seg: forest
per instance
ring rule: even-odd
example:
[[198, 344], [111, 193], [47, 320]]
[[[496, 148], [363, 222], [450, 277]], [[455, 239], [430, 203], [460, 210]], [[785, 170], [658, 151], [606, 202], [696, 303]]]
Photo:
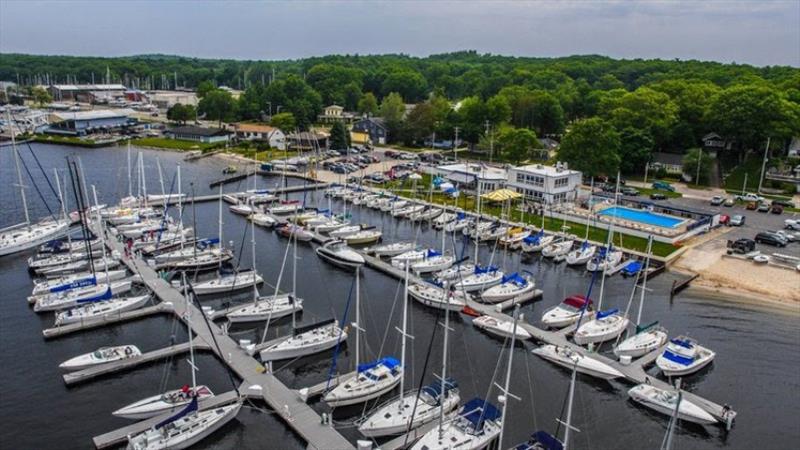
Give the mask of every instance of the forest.
[[[405, 55], [341, 55], [282, 61], [248, 61], [203, 59], [158, 55], [105, 58], [3, 54], [0, 60], [0, 79], [24, 84], [111, 82], [142, 89], [196, 88], [202, 98], [198, 110], [210, 120], [260, 120], [270, 115], [285, 127], [309, 128], [325, 105], [338, 104], [350, 111], [384, 118], [392, 141], [412, 146], [421, 144], [435, 133], [438, 139], [452, 139], [457, 127], [460, 138], [476, 147], [492, 146], [509, 161], [518, 161], [537, 156], [538, 137], [552, 137], [562, 142], [559, 157], [588, 173], [639, 172], [655, 151], [682, 153], [701, 144], [703, 135], [713, 131], [732, 144], [731, 153], [740, 161], [751, 151], [763, 148], [769, 136], [773, 152], [785, 151], [792, 137], [800, 134], [800, 69], [783, 66], [764, 67], [689, 60], [621, 60], [594, 55], [553, 58], [511, 57], [464, 51], [419, 58]], [[245, 91], [235, 100], [220, 85]]]

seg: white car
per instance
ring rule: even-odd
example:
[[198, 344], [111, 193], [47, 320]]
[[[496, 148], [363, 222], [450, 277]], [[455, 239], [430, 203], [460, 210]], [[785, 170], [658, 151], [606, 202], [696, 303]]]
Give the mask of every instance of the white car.
[[758, 194], [749, 193], [745, 193], [747, 194], [737, 196], [737, 199], [741, 200], [745, 202], [760, 202], [764, 200], [763, 197], [756, 195]]
[[796, 234], [791, 233], [784, 230], [779, 230], [775, 232], [775, 233], [780, 236], [785, 240], [788, 242], [794, 242], [800, 239]]
[[800, 231], [800, 219], [786, 219], [784, 222], [786, 230], [787, 229], [796, 230], [796, 231]]

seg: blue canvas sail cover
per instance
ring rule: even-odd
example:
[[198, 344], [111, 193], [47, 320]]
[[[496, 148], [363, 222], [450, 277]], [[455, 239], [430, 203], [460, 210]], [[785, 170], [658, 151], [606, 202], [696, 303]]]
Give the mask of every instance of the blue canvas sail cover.
[[217, 244], [220, 242], [218, 238], [207, 238], [201, 240], [197, 242], [197, 247], [202, 249], [208, 246]]
[[588, 241], [584, 241], [581, 246], [581, 250], [584, 250], [590, 247], [591, 245]]
[[429, 258], [439, 256], [443, 255], [441, 253], [433, 249], [428, 249], [427, 253], [427, 257]]
[[85, 303], [89, 303], [103, 301], [111, 299], [113, 295], [110, 285], [109, 285], [106, 291], [102, 294], [92, 297], [76, 301], [80, 304]]
[[370, 363], [359, 364], [357, 368], [358, 372], [360, 373], [381, 365], [385, 366], [391, 370], [396, 368], [400, 366], [400, 361], [393, 357], [385, 357]]
[[456, 216], [457, 221], [458, 220], [462, 220], [466, 218], [467, 217], [465, 213], [463, 212], [458, 212]]
[[494, 266], [488, 266], [484, 267], [476, 266], [474, 273], [477, 274], [487, 273], [494, 272], [498, 270], [498, 267]]
[[460, 416], [471, 423], [474, 429], [478, 431], [482, 429], [483, 425], [486, 421], [493, 421], [499, 419], [502, 415], [501, 411], [497, 409], [494, 405], [483, 399], [476, 397], [465, 403], [461, 410]]
[[540, 231], [534, 235], [531, 235], [523, 239], [523, 242], [530, 244], [538, 244], [543, 236], [544, 236], [544, 232]]
[[49, 292], [53, 293], [57, 292], [61, 292], [78, 288], [87, 286], [96, 285], [97, 283], [95, 275], [90, 277], [77, 280], [75, 280], [69, 283], [58, 285], [50, 289]]
[[198, 399], [196, 395], [187, 406], [174, 415], [162, 421], [155, 425], [154, 429], [159, 429], [165, 426], [198, 410]]
[[[438, 381], [425, 386], [422, 388], [422, 392], [425, 393], [432, 398], [437, 400], [437, 402], [440, 402], [440, 398], [442, 394], [442, 383]], [[446, 378], [444, 381], [444, 392], [446, 393], [458, 387], [457, 382], [452, 378]]]
[[511, 282], [521, 286], [523, 286], [527, 285], [527, 280], [526, 280], [516, 272], [511, 274], [504, 277], [503, 278], [501, 284]]
[[[534, 448], [539, 448], [543, 450], [563, 450], [563, 443], [558, 439], [549, 433], [544, 431], [537, 431], [531, 435], [531, 440], [527, 443], [517, 448], [525, 449]], [[533, 447], [532, 444], [538, 444], [538, 447]]]
[[619, 312], [618, 308], [612, 308], [614, 309], [610, 309], [598, 312], [596, 317], [597, 319], [601, 319], [618, 313]]
[[598, 249], [597, 255], [598, 259], [604, 259], [606, 256], [608, 252], [608, 249], [604, 246]]
[[639, 261], [633, 261], [629, 263], [622, 269], [623, 275], [633, 275], [637, 273], [641, 270], [643, 266], [641, 262]]

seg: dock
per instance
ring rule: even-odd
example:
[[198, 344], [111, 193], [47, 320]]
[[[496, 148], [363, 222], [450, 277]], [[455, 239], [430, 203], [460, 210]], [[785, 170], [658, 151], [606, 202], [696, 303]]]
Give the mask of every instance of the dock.
[[125, 322], [147, 317], [158, 314], [167, 313], [171, 312], [171, 305], [164, 303], [159, 304], [121, 313], [108, 315], [98, 318], [61, 326], [54, 327], [43, 330], [43, 338], [50, 339], [82, 331], [92, 329], [117, 323]]
[[[325, 189], [329, 187], [329, 183], [317, 183], [294, 186], [289, 186], [273, 189], [263, 189], [275, 195], [313, 190]], [[206, 195], [190, 197], [186, 197], [181, 200], [182, 204], [187, 205], [193, 202], [195, 203], [214, 202], [219, 200], [219, 194], [213, 194], [209, 195]], [[155, 206], [161, 206], [165, 204], [170, 205], [175, 205], [179, 202], [177, 198], [171, 199], [167, 201], [160, 201], [155, 204]], [[244, 192], [238, 192], [226, 194], [238, 197], [244, 197], [246, 193]]]

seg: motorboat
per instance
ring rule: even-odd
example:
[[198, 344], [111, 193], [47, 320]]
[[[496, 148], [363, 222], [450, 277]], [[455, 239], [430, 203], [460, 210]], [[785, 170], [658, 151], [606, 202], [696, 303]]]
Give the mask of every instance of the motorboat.
[[272, 228], [277, 224], [277, 220], [268, 214], [256, 212], [249, 217], [256, 225], [267, 228]]
[[366, 437], [373, 438], [395, 435], [404, 433], [409, 429], [414, 429], [438, 419], [441, 415], [449, 413], [457, 407], [460, 400], [458, 385], [453, 379], [447, 378], [444, 383], [444, 392], [442, 388], [442, 383], [438, 381], [423, 387], [419, 392], [415, 390], [408, 392], [397, 398], [378, 407], [367, 416], [359, 425], [358, 431]]
[[338, 325], [338, 321], [332, 319], [323, 322], [296, 328], [292, 336], [270, 346], [265, 349], [261, 350], [260, 355], [262, 361], [267, 361], [296, 358], [321, 352], [332, 348], [341, 342], [345, 341], [348, 335], [346, 330], [341, 329]]
[[620, 313], [618, 309], [614, 308], [609, 310], [599, 311], [594, 318], [585, 322], [578, 327], [573, 337], [575, 343], [581, 345], [603, 342], [616, 338], [624, 332], [630, 322], [628, 318]]
[[656, 360], [657, 367], [667, 376], [682, 376], [691, 374], [698, 371], [713, 361], [715, 356], [715, 352], [701, 346], [693, 339], [684, 336], [680, 336], [669, 341], [664, 351]]
[[91, 367], [107, 363], [141, 356], [141, 351], [134, 345], [121, 345], [123, 346], [103, 347], [95, 351], [74, 357], [60, 364], [59, 368], [63, 370], [72, 371], [82, 370]]
[[454, 285], [457, 290], [462, 290], [467, 292], [471, 292], [484, 290], [501, 283], [505, 274], [494, 266], [488, 266], [484, 267], [476, 266], [472, 274], [468, 276], [456, 281]]
[[462, 310], [466, 304], [464, 293], [453, 289], [444, 290], [444, 289], [429, 283], [419, 283], [408, 286], [408, 292], [411, 297], [423, 305], [439, 309], [458, 312]]
[[54, 311], [71, 308], [85, 304], [104, 301], [110, 299], [115, 295], [123, 294], [131, 290], [132, 284], [132, 280], [122, 280], [114, 282], [97, 285], [93, 285], [82, 288], [54, 293], [35, 299], [34, 308], [34, 312], [41, 312]]
[[500, 284], [493, 286], [481, 293], [481, 300], [488, 303], [496, 303], [514, 298], [520, 297], [533, 292], [535, 288], [535, 284], [529, 275], [524, 277], [516, 273], [503, 277]]
[[584, 241], [579, 248], [576, 249], [569, 252], [566, 257], [566, 265], [584, 265], [590, 261], [594, 255], [596, 251], [596, 246]]
[[275, 320], [303, 310], [303, 300], [295, 297], [291, 294], [278, 294], [273, 296], [261, 296], [254, 302], [232, 310], [226, 314], [228, 321], [234, 323], [253, 322]]
[[34, 282], [34, 286], [31, 297], [37, 297], [53, 293], [61, 292], [112, 281], [117, 281], [123, 278], [127, 275], [126, 270], [110, 270], [112, 271], [97, 272], [95, 275], [90, 272], [86, 272], [69, 275], [51, 279], [46, 279]]
[[613, 367], [598, 360], [577, 352], [566, 346], [559, 346], [548, 344], [533, 349], [532, 353], [562, 367], [595, 377], [608, 380], [624, 377], [624, 375]]
[[111, 316], [134, 310], [143, 306], [149, 302], [151, 297], [149, 294], [141, 296], [118, 298], [89, 304], [57, 313], [55, 317], [55, 326], [60, 326], [75, 323], [81, 323], [94, 320], [101, 320]]
[[582, 313], [585, 318], [592, 317], [594, 313], [592, 310], [592, 301], [581, 295], [574, 295], [567, 298], [557, 305], [545, 311], [542, 317], [542, 321], [545, 326], [558, 329], [566, 327], [575, 323], [579, 320]]
[[530, 253], [540, 252], [541, 251], [552, 243], [555, 237], [551, 235], [546, 234], [542, 231], [523, 239], [520, 247], [523, 252]]
[[197, 411], [198, 400], [195, 396], [186, 407], [167, 420], [143, 432], [128, 437], [127, 450], [185, 449], [197, 443], [225, 425], [236, 417], [242, 406], [242, 401], [201, 411]]
[[112, 412], [114, 416], [128, 419], [141, 420], [146, 419], [164, 414], [172, 414], [190, 403], [195, 397], [202, 401], [214, 397], [213, 392], [206, 386], [200, 385], [193, 388], [187, 385], [179, 389], [170, 390], [138, 401]]
[[210, 280], [196, 283], [192, 285], [192, 289], [196, 295], [202, 295], [222, 293], [230, 293], [248, 288], [263, 283], [263, 278], [253, 270], [249, 270], [230, 274], [226, 274]]
[[519, 248], [524, 240], [531, 235], [531, 232], [532, 231], [520, 228], [516, 228], [511, 230], [504, 236], [499, 239], [499, 243], [504, 246], [510, 249], [515, 249]]
[[465, 403], [461, 408], [456, 418], [443, 425], [441, 430], [435, 428], [429, 431], [412, 446], [412, 450], [474, 450], [483, 449], [490, 445], [500, 434], [502, 413], [499, 409], [487, 401], [479, 398], [474, 398]]
[[299, 241], [304, 242], [308, 242], [313, 239], [314, 235], [311, 231], [307, 230], [301, 226], [294, 224], [288, 223], [282, 225], [275, 228], [277, 233], [282, 236], [289, 238], [294, 238]]
[[428, 249], [413, 249], [392, 257], [390, 260], [391, 265], [397, 268], [401, 268], [402, 269], [406, 267], [406, 265], [413, 264], [423, 260], [428, 252]]
[[321, 246], [316, 248], [315, 252], [323, 259], [337, 266], [345, 268], [354, 268], [365, 264], [365, 260], [363, 256], [348, 246], [344, 241], [334, 240], [326, 243]]
[[395, 388], [403, 375], [403, 368], [398, 360], [392, 357], [385, 357], [376, 361], [359, 365], [355, 375], [348, 379], [343, 380], [334, 388], [326, 393], [323, 399], [330, 407], [338, 407], [362, 403], [379, 397]]
[[366, 249], [367, 253], [370, 253], [377, 257], [390, 256], [396, 256], [413, 250], [417, 246], [412, 242], [394, 242], [396, 243], [383, 244]]
[[692, 402], [681, 396], [679, 405], [679, 393], [673, 390], [662, 389], [645, 383], [633, 387], [628, 392], [629, 397], [634, 401], [648, 408], [665, 415], [672, 417], [676, 415], [676, 408], [678, 419], [703, 425], [715, 424], [719, 421], [704, 409]]
[[593, 272], [602, 270], [608, 272], [620, 264], [623, 257], [623, 252], [618, 250], [610, 250], [605, 247], [601, 247], [598, 251], [594, 258], [590, 258], [586, 263], [587, 271]]
[[664, 328], [656, 325], [658, 322], [642, 327], [637, 327], [637, 332], [619, 343], [614, 349], [614, 354], [620, 357], [625, 356], [629, 356], [633, 358], [639, 357], [656, 350], [663, 346], [666, 342], [668, 338], [668, 333]]
[[513, 320], [504, 320], [488, 315], [482, 315], [473, 319], [473, 325], [494, 335], [505, 338], [509, 338], [516, 334], [517, 339], [527, 340], [532, 337], [530, 333], [522, 327], [518, 325], [514, 331], [514, 324]]
[[476, 267], [475, 264], [469, 263], [463, 263], [452, 266], [448, 269], [435, 273], [435, 279], [441, 282], [455, 280], [463, 278], [473, 274]]
[[544, 257], [551, 258], [565, 257], [569, 253], [572, 248], [574, 241], [571, 239], [566, 239], [556, 242], [552, 243], [542, 249], [541, 252]]
[[455, 257], [451, 255], [444, 255], [432, 249], [429, 249], [426, 254], [424, 259], [411, 264], [411, 270], [416, 273], [419, 274], [441, 271], [447, 269], [455, 263]]
[[355, 233], [347, 235], [341, 238], [349, 245], [369, 244], [377, 241], [381, 239], [382, 235], [382, 231], [372, 228], [374, 229], [363, 229]]

